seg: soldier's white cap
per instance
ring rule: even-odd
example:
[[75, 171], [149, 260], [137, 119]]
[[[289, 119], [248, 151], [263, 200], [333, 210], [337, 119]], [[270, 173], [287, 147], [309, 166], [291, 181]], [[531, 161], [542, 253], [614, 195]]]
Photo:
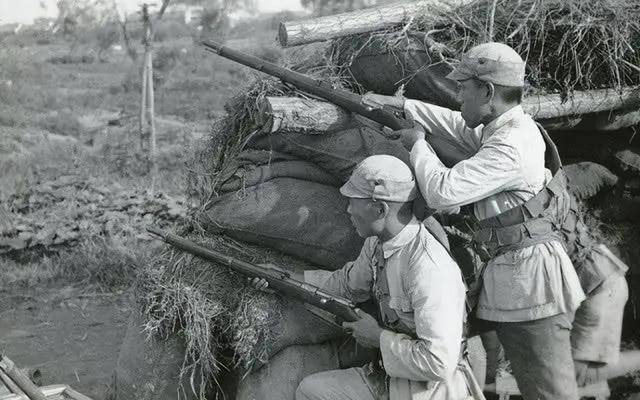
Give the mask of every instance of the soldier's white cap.
[[510, 47], [504, 44], [495, 42], [490, 42], [473, 47], [463, 56], [458, 64], [454, 69], [447, 77], [452, 80], [461, 81], [473, 78], [500, 85], [514, 87], [520, 87], [524, 86], [525, 69], [525, 63], [517, 52]]
[[396, 202], [407, 202], [416, 198], [417, 194], [417, 186], [412, 172], [408, 165], [399, 159], [389, 155], [375, 155], [367, 158], [357, 165], [347, 182], [339, 190], [344, 196], [352, 198], [369, 198], [375, 200], [382, 200]]

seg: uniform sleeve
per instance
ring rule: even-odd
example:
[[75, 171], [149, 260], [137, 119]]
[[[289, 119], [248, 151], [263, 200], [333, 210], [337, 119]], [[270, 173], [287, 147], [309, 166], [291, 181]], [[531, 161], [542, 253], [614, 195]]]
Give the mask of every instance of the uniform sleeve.
[[371, 267], [371, 261], [375, 244], [373, 238], [368, 238], [365, 242], [359, 255], [355, 261], [347, 263], [342, 269], [334, 271], [324, 283], [323, 289], [330, 293], [349, 299], [357, 303], [366, 301], [370, 298], [373, 281], [373, 273]]
[[435, 209], [443, 209], [465, 205], [475, 202], [512, 187], [520, 180], [520, 158], [516, 149], [507, 144], [495, 142], [487, 142], [475, 155], [448, 168], [440, 161], [432, 147], [424, 140], [420, 140], [415, 143], [411, 152], [411, 163], [414, 169], [419, 188], [428, 206]]
[[433, 145], [443, 144], [442, 139], [456, 147], [459, 152], [467, 158], [477, 152], [481, 145], [481, 141], [482, 127], [472, 129], [468, 128], [460, 112], [431, 104], [409, 99], [404, 102], [404, 111], [406, 116], [426, 128], [428, 132], [427, 139]]
[[380, 336], [380, 347], [385, 370], [389, 376], [418, 381], [439, 381], [448, 379], [454, 372], [459, 360], [461, 348], [464, 312], [464, 289], [460, 273], [452, 262], [444, 268], [438, 266], [423, 268], [415, 275], [410, 293], [416, 326], [417, 340], [405, 335], [386, 330]]

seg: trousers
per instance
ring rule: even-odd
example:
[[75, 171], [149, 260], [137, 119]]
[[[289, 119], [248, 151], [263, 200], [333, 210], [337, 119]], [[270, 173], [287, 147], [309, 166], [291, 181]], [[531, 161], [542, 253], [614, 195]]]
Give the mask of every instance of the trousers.
[[571, 333], [573, 313], [565, 313], [554, 316], [531, 321], [515, 322], [504, 322], [482, 321], [494, 328], [500, 342], [504, 349], [506, 358], [510, 361], [513, 373], [523, 398], [527, 400], [575, 400], [579, 399], [571, 348]]
[[359, 367], [339, 370], [332, 370], [313, 374], [304, 378], [298, 387], [295, 396], [296, 400], [334, 400], [338, 399], [351, 400], [388, 400], [388, 391], [386, 387], [386, 377], [384, 373], [376, 372], [372, 373], [363, 368]]

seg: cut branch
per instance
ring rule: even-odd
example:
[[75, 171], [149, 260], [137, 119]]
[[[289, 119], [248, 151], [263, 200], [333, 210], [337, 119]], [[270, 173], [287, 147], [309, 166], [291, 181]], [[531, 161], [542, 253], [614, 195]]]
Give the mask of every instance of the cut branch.
[[[280, 44], [284, 47], [296, 46], [309, 43], [328, 40], [340, 37], [392, 28], [405, 24], [414, 16], [427, 13], [430, 7], [448, 8], [452, 6], [451, 2], [445, 2], [441, 0], [423, 0], [414, 2], [398, 3], [381, 7], [376, 7], [334, 15], [298, 21], [289, 21], [280, 23], [278, 38]], [[460, 0], [456, 3], [467, 3], [471, 0]]]
[[318, 134], [344, 129], [352, 122], [351, 113], [331, 103], [315, 100], [292, 97], [266, 97], [257, 104], [260, 111], [259, 118], [268, 132], [288, 133], [290, 132]]

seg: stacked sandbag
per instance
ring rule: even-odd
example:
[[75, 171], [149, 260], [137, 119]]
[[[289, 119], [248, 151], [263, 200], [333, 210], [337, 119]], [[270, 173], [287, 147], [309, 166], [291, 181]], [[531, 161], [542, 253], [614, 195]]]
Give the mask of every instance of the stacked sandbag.
[[337, 269], [357, 256], [363, 242], [351, 225], [346, 212], [347, 202], [335, 187], [304, 180], [283, 177], [270, 180], [248, 188], [244, 188], [241, 192], [231, 192], [218, 197], [199, 217], [204, 227], [211, 231], [223, 229], [228, 235], [247, 242], [265, 245], [306, 260], [328, 269]]
[[347, 201], [337, 190], [348, 178], [353, 168], [366, 157], [376, 154], [391, 154], [408, 161], [408, 153], [397, 140], [389, 140], [380, 129], [364, 123], [360, 123], [346, 129], [319, 134], [297, 133], [264, 133], [256, 136], [248, 142], [247, 149], [237, 155], [234, 161], [228, 164], [217, 188], [217, 194], [198, 215], [201, 225], [211, 232], [223, 232], [233, 237], [247, 242], [265, 245], [308, 261], [320, 267], [333, 270], [339, 268], [357, 256], [363, 242], [354, 229], [346, 212]]
[[406, 97], [431, 103], [458, 110], [460, 104], [456, 98], [457, 90], [457, 83], [445, 77], [454, 69], [451, 64], [445, 61], [439, 48], [430, 48], [429, 44], [433, 44], [426, 32], [410, 31], [406, 33], [386, 32], [345, 37], [335, 41], [332, 50], [338, 54], [337, 62], [348, 67], [349, 74], [357, 84], [373, 92], [386, 95], [394, 95], [402, 85]]

